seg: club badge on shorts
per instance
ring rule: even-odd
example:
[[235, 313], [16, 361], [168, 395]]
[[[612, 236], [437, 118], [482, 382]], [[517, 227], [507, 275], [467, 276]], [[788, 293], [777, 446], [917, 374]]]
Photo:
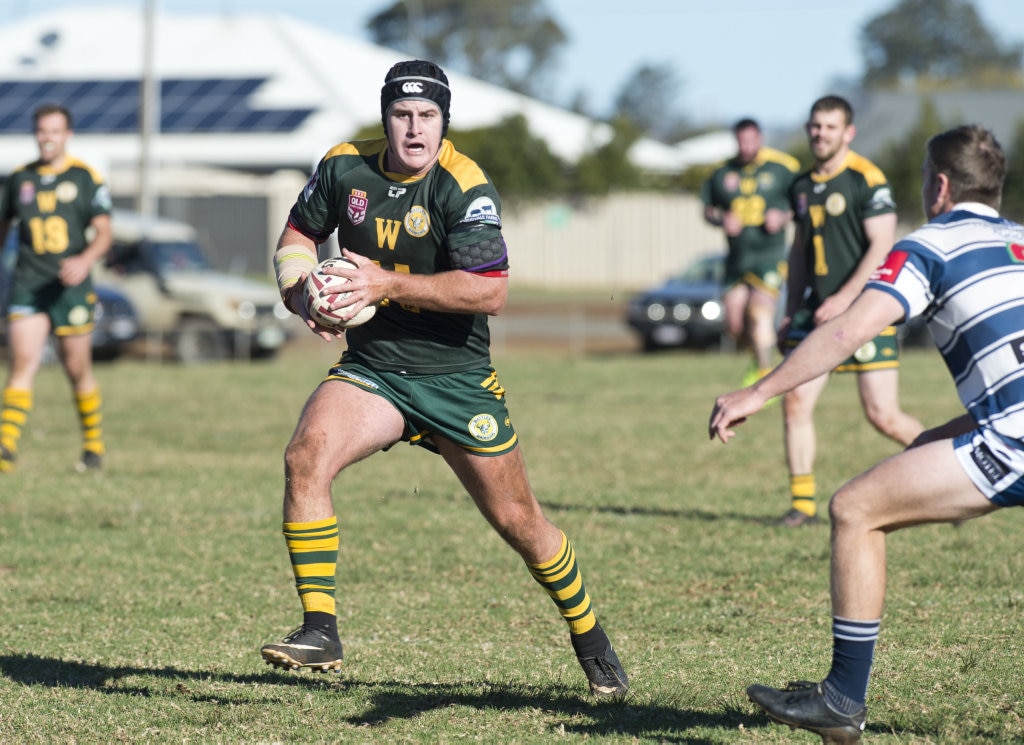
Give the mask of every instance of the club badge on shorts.
[[489, 414], [478, 414], [469, 421], [468, 428], [470, 434], [476, 439], [484, 442], [488, 442], [496, 438], [498, 434], [498, 424], [494, 417]]

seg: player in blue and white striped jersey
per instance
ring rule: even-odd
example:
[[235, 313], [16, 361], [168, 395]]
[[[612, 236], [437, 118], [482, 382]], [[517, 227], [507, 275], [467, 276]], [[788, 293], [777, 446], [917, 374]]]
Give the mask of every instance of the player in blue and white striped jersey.
[[886, 577], [885, 538], [893, 530], [923, 523], [963, 521], [1008, 506], [1024, 506], [1024, 290], [1024, 227], [997, 215], [1008, 164], [1002, 149], [989, 130], [974, 124], [949, 130], [929, 140], [923, 172], [922, 198], [929, 222], [897, 243], [850, 309], [815, 329], [775, 371], [751, 387], [718, 397], [709, 424], [709, 434], [726, 442], [735, 434], [732, 428], [761, 409], [767, 401], [828, 370], [887, 325], [922, 315], [956, 383], [966, 413], [921, 435], [907, 450], [878, 464], [839, 488], [830, 503], [833, 660], [829, 674], [821, 683], [796, 683], [781, 689], [752, 684], [747, 695], [775, 720], [815, 732], [830, 742], [857, 742], [864, 727], [866, 692], [882, 614]]

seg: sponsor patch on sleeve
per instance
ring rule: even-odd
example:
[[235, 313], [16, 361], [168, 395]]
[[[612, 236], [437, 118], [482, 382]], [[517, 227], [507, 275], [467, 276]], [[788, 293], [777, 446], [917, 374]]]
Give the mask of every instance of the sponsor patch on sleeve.
[[494, 202], [488, 197], [485, 196], [477, 198], [469, 205], [461, 223], [481, 223], [490, 225], [501, 228], [501, 219], [497, 208]]
[[871, 278], [872, 281], [879, 281], [886, 282], [893, 284], [898, 276], [909, 256], [908, 252], [900, 250], [893, 250], [888, 255], [882, 265], [877, 268]]
[[1017, 243], [1009, 243], [1007, 246], [1011, 259], [1015, 262], [1024, 263], [1024, 245]]

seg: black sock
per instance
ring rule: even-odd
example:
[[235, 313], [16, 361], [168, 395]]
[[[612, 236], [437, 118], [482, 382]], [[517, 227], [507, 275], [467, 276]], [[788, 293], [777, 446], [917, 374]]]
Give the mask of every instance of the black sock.
[[334, 639], [338, 639], [337, 623], [337, 619], [335, 615], [324, 612], [316, 611], [310, 611], [304, 613], [303, 625], [321, 632]]
[[603, 653], [609, 644], [607, 636], [599, 624], [595, 624], [589, 631], [578, 635], [570, 634], [570, 639], [577, 657], [584, 658], [589, 658], [596, 657]]

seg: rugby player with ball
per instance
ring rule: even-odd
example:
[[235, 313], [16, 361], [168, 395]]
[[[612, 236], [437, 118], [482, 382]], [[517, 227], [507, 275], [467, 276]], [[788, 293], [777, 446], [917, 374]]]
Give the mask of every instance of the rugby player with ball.
[[[337, 626], [335, 573], [339, 549], [339, 520], [333, 507], [332, 482], [348, 465], [403, 441], [437, 452], [457, 476], [484, 517], [524, 561], [530, 574], [545, 590], [568, 625], [570, 642], [593, 694], [620, 697], [628, 691], [628, 678], [594, 611], [569, 538], [545, 517], [529, 483], [521, 448], [506, 405], [505, 392], [491, 363], [488, 317], [502, 311], [508, 295], [508, 261], [498, 195], [488, 175], [446, 139], [451, 95], [446, 74], [432, 62], [416, 60], [396, 63], [386, 75], [380, 98], [385, 138], [339, 144], [326, 153], [291, 210], [274, 256], [278, 282], [287, 306], [325, 340], [345, 334], [346, 349], [307, 402], [285, 454], [284, 535], [303, 612], [302, 624], [282, 641], [264, 645], [260, 652], [267, 663], [283, 669], [339, 670], [343, 651]], [[317, 247], [336, 231], [347, 267], [338, 262], [317, 272]], [[485, 570], [465, 572], [480, 583], [481, 616], [491, 596]]]

